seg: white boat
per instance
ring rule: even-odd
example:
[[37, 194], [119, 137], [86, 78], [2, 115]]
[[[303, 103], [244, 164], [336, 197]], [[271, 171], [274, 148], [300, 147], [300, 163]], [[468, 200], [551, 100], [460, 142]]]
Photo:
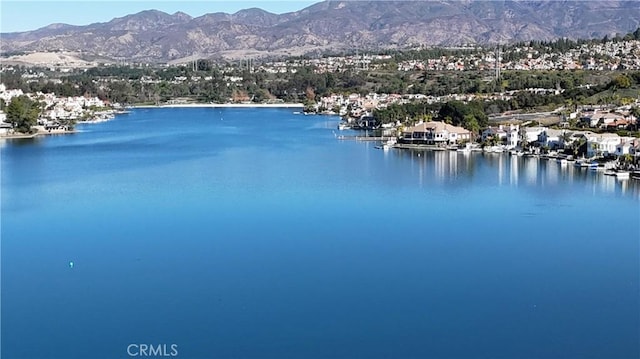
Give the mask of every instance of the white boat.
[[563, 158], [562, 159], [558, 159], [555, 161], [561, 165], [566, 165], [568, 164], [568, 160]]
[[501, 153], [505, 150], [501, 147], [499, 146], [490, 146], [488, 147], [484, 147], [483, 151], [485, 152], [492, 153]]
[[458, 152], [461, 152], [466, 154], [471, 152], [472, 150], [472, 148], [471, 143], [466, 143], [464, 147], [460, 148], [457, 149]]
[[351, 129], [351, 128], [348, 124], [344, 123], [340, 123], [338, 126], [339, 131], [340, 130], [344, 130]]
[[618, 179], [629, 179], [630, 177], [630, 172], [628, 171], [616, 171], [615, 173], [615, 177]]
[[388, 140], [382, 145], [382, 149], [384, 150], [387, 150], [393, 147], [397, 142], [398, 141], [394, 138]]

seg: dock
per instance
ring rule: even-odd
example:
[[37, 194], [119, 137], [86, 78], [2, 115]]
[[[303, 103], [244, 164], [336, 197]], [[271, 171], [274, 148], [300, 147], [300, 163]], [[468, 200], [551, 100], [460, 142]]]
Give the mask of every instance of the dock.
[[337, 139], [341, 140], [345, 140], [366, 141], [385, 141], [393, 139], [397, 138], [396, 137], [392, 136], [357, 136], [353, 135], [349, 136], [345, 135], [339, 135]]

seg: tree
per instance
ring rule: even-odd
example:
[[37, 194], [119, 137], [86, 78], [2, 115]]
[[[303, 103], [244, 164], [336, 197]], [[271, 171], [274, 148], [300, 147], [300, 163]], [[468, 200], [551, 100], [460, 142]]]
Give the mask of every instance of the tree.
[[[441, 107], [438, 113], [438, 117], [442, 120], [450, 119], [451, 124], [458, 126], [468, 124], [466, 123], [474, 117], [479, 127], [485, 127], [488, 123], [488, 118], [480, 102], [472, 101], [467, 104], [460, 101], [449, 101]], [[471, 123], [468, 125], [472, 126], [475, 124]], [[464, 126], [468, 129], [471, 128]]]
[[571, 134], [567, 131], [565, 131], [559, 136], [564, 148], [567, 149], [571, 146]]
[[580, 136], [577, 141], [576, 141], [572, 144], [573, 154], [576, 157], [580, 155], [584, 156], [587, 152], [587, 140], [584, 136]]
[[463, 127], [472, 132], [472, 136], [474, 136], [479, 133], [480, 129], [480, 126], [477, 119], [473, 115], [469, 114], [468, 114], [464, 116], [463, 121]]
[[23, 133], [31, 133], [31, 126], [36, 125], [41, 112], [41, 106], [39, 102], [32, 100], [27, 95], [22, 95], [13, 98], [6, 109], [7, 120], [12, 124], [14, 130]]
[[613, 80], [612, 80], [610, 84], [610, 88], [618, 89], [629, 88], [631, 85], [631, 79], [628, 77], [624, 75], [619, 75]]

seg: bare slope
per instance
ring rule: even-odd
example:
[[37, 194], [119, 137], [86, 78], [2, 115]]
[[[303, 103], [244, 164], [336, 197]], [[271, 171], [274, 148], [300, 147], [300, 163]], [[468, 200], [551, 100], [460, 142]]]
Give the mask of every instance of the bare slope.
[[297, 12], [278, 15], [254, 8], [240, 11], [234, 14], [214, 13], [194, 18], [183, 13], [167, 14], [153, 9], [106, 22], [82, 26], [55, 24], [30, 32], [2, 34], [2, 53], [26, 51], [74, 51], [127, 60], [165, 62], [194, 56], [203, 57], [250, 53], [297, 53], [317, 49], [335, 49], [418, 45], [455, 45], [469, 43], [490, 43], [523, 40], [551, 40], [559, 37], [590, 38], [631, 31], [640, 26], [640, 8], [637, 1], [467, 1], [323, 1]]

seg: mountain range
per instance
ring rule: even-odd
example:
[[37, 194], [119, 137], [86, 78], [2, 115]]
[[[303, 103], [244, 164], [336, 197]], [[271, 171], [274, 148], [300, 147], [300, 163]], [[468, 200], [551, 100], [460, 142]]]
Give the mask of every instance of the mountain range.
[[33, 31], [1, 34], [1, 53], [68, 51], [130, 61], [167, 62], [201, 58], [279, 55], [300, 55], [312, 52], [331, 52], [358, 49], [398, 48], [422, 45], [453, 46], [467, 44], [491, 44], [527, 40], [550, 40], [560, 38], [601, 38], [607, 35], [623, 34], [640, 27], [640, 7], [637, 1], [560, 1], [552, 0], [530, 1], [486, 1], [480, 0], [424, 1], [323, 1], [298, 11], [282, 14], [273, 14], [257, 8], [242, 10], [232, 14], [216, 12], [196, 17], [180, 12], [169, 14], [153, 9], [114, 19], [108, 22], [79, 26], [53, 24]]

